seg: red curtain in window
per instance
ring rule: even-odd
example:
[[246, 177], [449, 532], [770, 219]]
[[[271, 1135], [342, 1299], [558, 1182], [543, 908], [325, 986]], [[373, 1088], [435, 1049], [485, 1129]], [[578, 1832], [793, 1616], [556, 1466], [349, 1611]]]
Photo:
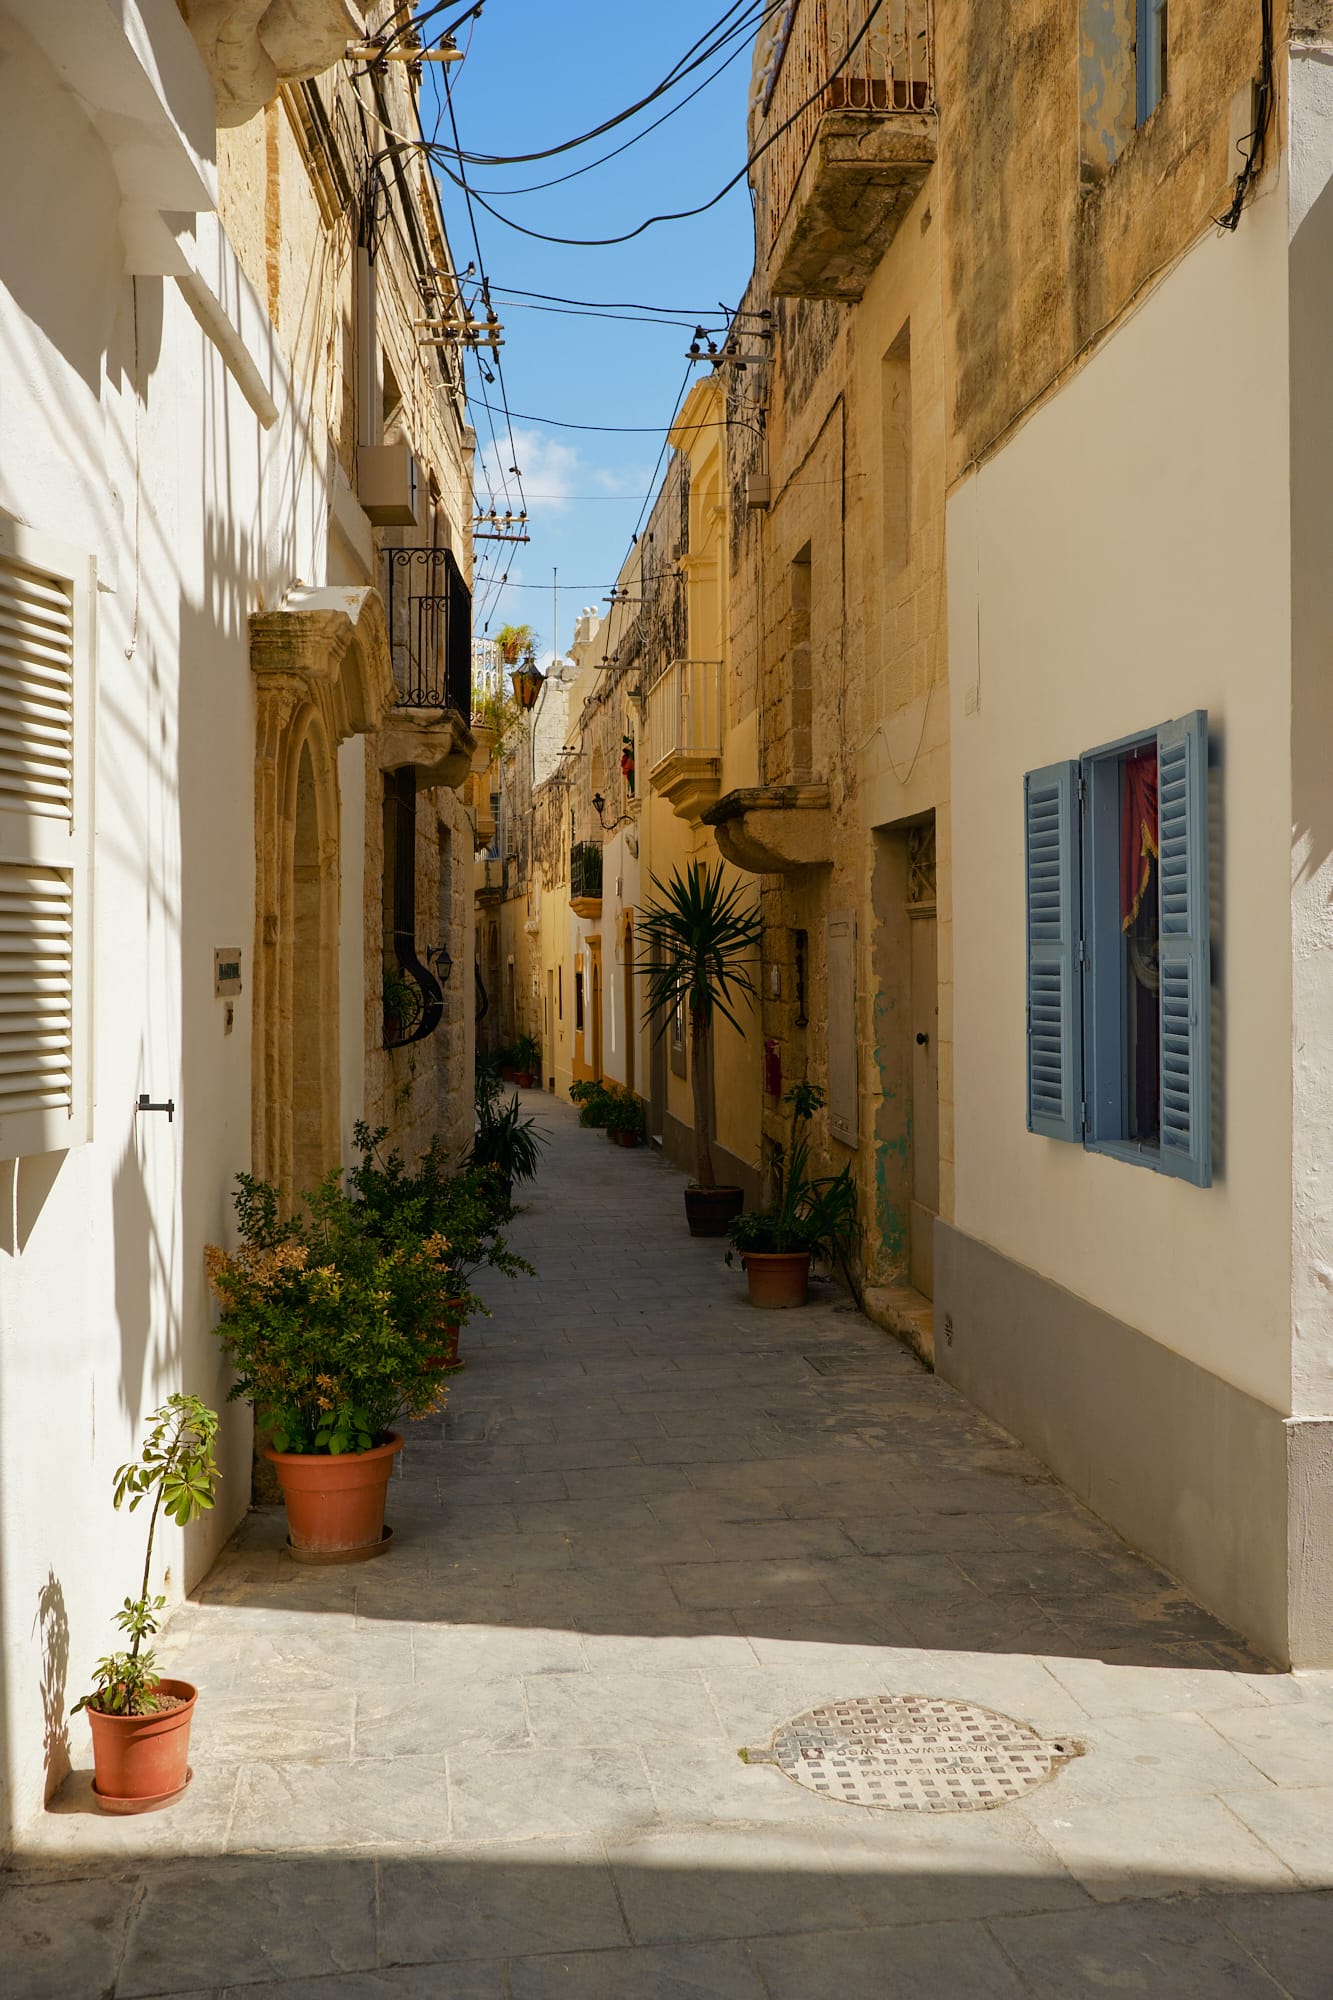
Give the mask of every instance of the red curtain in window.
[[1122, 928], [1128, 931], [1137, 917], [1151, 876], [1151, 862], [1158, 857], [1158, 758], [1155, 748], [1125, 758], [1122, 766], [1124, 787], [1121, 818], [1121, 876]]

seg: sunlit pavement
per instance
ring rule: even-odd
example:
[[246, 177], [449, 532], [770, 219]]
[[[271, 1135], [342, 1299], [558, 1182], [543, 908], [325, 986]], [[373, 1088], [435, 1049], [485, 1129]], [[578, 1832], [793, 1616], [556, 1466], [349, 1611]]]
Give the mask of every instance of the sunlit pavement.
[[[1333, 1716], [1333, 1676], [1280, 1676], [1067, 1496], [1026, 1453], [825, 1287], [805, 1312], [756, 1313], [718, 1246], [686, 1236], [678, 1175], [647, 1152], [625, 1153], [533, 1092], [553, 1142], [514, 1236], [540, 1276], [488, 1288], [496, 1313], [470, 1328], [447, 1416], [413, 1427], [389, 1501], [396, 1546], [385, 1560], [330, 1572], [296, 1568], [281, 1551], [281, 1514], [256, 1513], [169, 1631], [165, 1659], [200, 1687], [190, 1792], [166, 1813], [114, 1821], [93, 1808], [86, 1733], [75, 1720], [75, 1778], [24, 1840], [0, 1899], [0, 1991], [27, 2000], [262, 1992], [323, 2000], [659, 2000], [885, 2000], [1070, 2000], [1115, 1994], [1329, 2000], [1333, 1988]], [[991, 1810], [923, 1814], [839, 1803], [737, 1753], [765, 1750], [781, 1723], [824, 1701], [896, 1692], [967, 1699], [1081, 1751], [1047, 1783]]]

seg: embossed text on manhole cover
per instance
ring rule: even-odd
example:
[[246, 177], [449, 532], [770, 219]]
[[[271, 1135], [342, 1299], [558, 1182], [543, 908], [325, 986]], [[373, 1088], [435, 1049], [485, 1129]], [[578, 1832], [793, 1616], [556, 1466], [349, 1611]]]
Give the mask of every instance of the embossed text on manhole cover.
[[1048, 1741], [1023, 1723], [965, 1701], [913, 1695], [855, 1697], [813, 1709], [784, 1724], [773, 1736], [773, 1759], [790, 1778], [824, 1796], [849, 1803], [919, 1813], [987, 1809], [1012, 1801], [1049, 1780], [1080, 1747], [1071, 1741]]

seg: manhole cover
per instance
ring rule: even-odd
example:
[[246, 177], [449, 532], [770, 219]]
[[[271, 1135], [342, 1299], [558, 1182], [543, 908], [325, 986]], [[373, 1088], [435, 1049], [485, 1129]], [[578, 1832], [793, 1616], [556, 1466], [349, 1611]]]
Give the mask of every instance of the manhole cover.
[[774, 1760], [791, 1779], [822, 1795], [855, 1804], [913, 1812], [941, 1812], [984, 1809], [1010, 1802], [1049, 1780], [1079, 1748], [1070, 1741], [1047, 1741], [1025, 1724], [965, 1701], [905, 1695], [855, 1698], [814, 1709], [781, 1726], [773, 1738]]

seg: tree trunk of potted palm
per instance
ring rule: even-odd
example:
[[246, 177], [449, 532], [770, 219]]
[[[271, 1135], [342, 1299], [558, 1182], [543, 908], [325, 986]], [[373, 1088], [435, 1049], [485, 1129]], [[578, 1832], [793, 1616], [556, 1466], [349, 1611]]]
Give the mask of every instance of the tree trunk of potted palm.
[[713, 870], [697, 859], [682, 873], [675, 869], [668, 884], [652, 877], [656, 898], [640, 915], [638, 934], [648, 993], [645, 1017], [661, 1036], [678, 1006], [684, 1006], [689, 1020], [696, 1170], [695, 1184], [685, 1191], [686, 1213], [692, 1235], [720, 1236], [743, 1205], [743, 1190], [717, 1184], [714, 1162], [713, 1027], [719, 1016], [741, 1031], [734, 1004], [742, 997], [751, 1006], [755, 989], [750, 967], [763, 928], [758, 914], [741, 906], [742, 883], [725, 884], [721, 860]]

